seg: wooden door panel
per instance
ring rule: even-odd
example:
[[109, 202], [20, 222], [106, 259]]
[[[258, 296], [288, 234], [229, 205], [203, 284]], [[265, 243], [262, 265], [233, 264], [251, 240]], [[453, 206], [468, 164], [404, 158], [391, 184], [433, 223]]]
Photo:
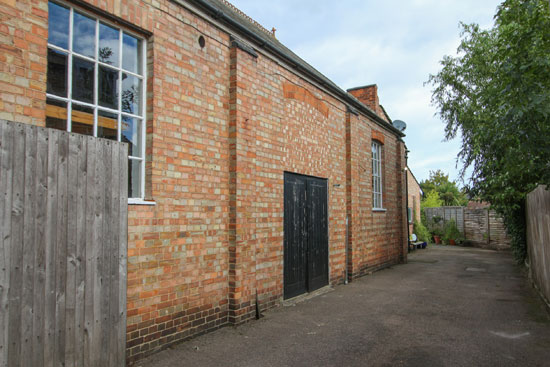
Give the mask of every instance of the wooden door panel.
[[284, 196], [284, 298], [292, 298], [307, 291], [307, 246], [306, 207], [306, 181], [302, 176], [285, 173]]
[[327, 181], [322, 179], [308, 178], [307, 193], [307, 208], [308, 212], [307, 216], [308, 226], [308, 291], [313, 291], [328, 284], [328, 230], [327, 221]]
[[327, 180], [289, 173], [285, 173], [284, 180], [284, 299], [291, 298], [306, 292], [310, 292], [328, 284], [328, 195]]

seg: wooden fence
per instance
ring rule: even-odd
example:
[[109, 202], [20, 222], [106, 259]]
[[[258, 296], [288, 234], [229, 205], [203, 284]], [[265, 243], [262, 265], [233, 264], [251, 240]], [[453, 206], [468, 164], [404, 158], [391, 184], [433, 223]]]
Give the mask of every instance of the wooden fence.
[[15, 123], [0, 120], [0, 366], [123, 366], [125, 362], [127, 228], [127, 144], [49, 129]]
[[527, 238], [528, 254], [530, 274], [531, 278], [543, 297], [550, 307], [550, 191], [546, 190], [543, 186], [540, 186], [527, 196], [526, 208]]
[[452, 219], [454, 219], [460, 232], [464, 235], [466, 241], [472, 246], [499, 250], [510, 249], [510, 241], [501, 217], [494, 211], [487, 208], [473, 209], [462, 207], [441, 207], [437, 208], [424, 208], [428, 223], [433, 222], [433, 218], [437, 217], [441, 218], [439, 226], [443, 227], [445, 223]]
[[464, 235], [464, 216], [463, 212], [464, 208], [459, 206], [451, 206], [449, 207], [425, 208], [425, 212], [426, 218], [429, 223], [434, 220], [432, 219], [439, 216], [441, 225], [443, 225], [452, 219], [454, 220], [460, 232]]
[[490, 210], [486, 208], [476, 209], [470, 209], [464, 208], [465, 233], [465, 237], [471, 245], [478, 247], [499, 250], [510, 249], [510, 240], [507, 234], [506, 228], [501, 217], [493, 210]]

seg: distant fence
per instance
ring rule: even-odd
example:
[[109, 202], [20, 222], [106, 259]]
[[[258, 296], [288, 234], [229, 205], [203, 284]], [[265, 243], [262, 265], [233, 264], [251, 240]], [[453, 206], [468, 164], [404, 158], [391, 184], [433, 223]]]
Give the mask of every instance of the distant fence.
[[527, 235], [527, 242], [530, 273], [531, 278], [550, 306], [550, 191], [546, 190], [543, 186], [540, 186], [527, 196], [526, 209]]
[[440, 217], [442, 225], [452, 219], [454, 219], [460, 232], [464, 235], [465, 239], [472, 245], [478, 247], [502, 250], [510, 248], [510, 242], [502, 218], [494, 211], [486, 208], [480, 209], [472, 209], [461, 207], [441, 207], [437, 208], [425, 208], [426, 219], [429, 222], [433, 221], [434, 217]]
[[0, 366], [123, 366], [125, 362], [127, 227], [127, 148], [125, 144], [60, 131], [15, 123], [0, 121]]
[[464, 209], [465, 232], [465, 237], [473, 246], [501, 250], [510, 249], [510, 240], [507, 234], [507, 231], [502, 219], [495, 211], [487, 209]]
[[459, 206], [448, 206], [450, 207], [425, 208], [425, 212], [426, 218], [429, 222], [433, 222], [435, 217], [440, 219], [442, 224], [446, 223], [452, 219], [454, 220], [460, 232], [464, 235], [464, 208]]

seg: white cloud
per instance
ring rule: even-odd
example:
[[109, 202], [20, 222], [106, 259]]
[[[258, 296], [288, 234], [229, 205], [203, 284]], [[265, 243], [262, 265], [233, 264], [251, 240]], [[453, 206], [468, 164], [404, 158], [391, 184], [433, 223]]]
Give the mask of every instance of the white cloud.
[[455, 154], [451, 152], [443, 155], [431, 156], [419, 160], [413, 163], [410, 163], [410, 166], [416, 168], [420, 169], [433, 167], [434, 164], [439, 164], [453, 161], [457, 158]]
[[428, 178], [429, 170], [441, 169], [449, 173], [451, 178], [457, 178], [456, 157], [460, 147], [460, 141], [444, 142], [444, 125], [434, 114], [436, 109], [430, 104], [431, 88], [423, 85], [430, 75], [436, 73], [440, 67], [439, 62], [445, 54], [454, 54], [459, 43], [459, 22], [470, 23], [475, 22], [487, 27], [492, 25], [495, 10], [500, 0], [390, 0], [384, 2], [375, 0], [350, 0], [337, 2], [326, 0], [280, 0], [276, 1], [258, 0], [229, 0], [266, 28], [276, 27], [279, 40], [318, 70], [344, 89], [373, 83], [377, 84], [381, 103], [392, 118], [404, 120], [408, 123], [406, 142], [410, 150], [409, 161], [411, 168], [419, 180]]

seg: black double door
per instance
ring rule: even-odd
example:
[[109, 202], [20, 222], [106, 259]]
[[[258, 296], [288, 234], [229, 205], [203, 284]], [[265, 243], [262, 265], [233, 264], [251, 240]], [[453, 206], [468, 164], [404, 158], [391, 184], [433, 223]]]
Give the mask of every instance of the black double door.
[[328, 208], [327, 203], [328, 199], [327, 180], [285, 172], [284, 181], [284, 298], [288, 299], [306, 292], [310, 292], [328, 284]]

